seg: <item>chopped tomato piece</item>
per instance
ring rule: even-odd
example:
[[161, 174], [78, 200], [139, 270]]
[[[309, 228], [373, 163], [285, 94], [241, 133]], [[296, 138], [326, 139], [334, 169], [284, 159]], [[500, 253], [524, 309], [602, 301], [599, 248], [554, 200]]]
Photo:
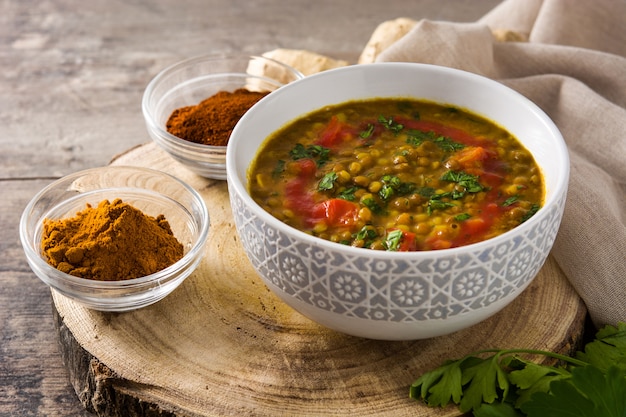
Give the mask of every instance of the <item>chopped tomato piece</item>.
[[316, 144], [329, 148], [335, 147], [345, 140], [354, 136], [354, 128], [347, 124], [340, 121], [337, 116], [332, 116], [329, 122], [322, 132], [319, 135]]
[[418, 250], [416, 238], [416, 234], [411, 232], [403, 231], [403, 235], [401, 240], [400, 242], [399, 251], [414, 251]]
[[483, 147], [477, 146], [470, 146], [460, 150], [456, 153], [455, 158], [463, 167], [468, 168], [474, 166], [478, 163], [480, 163], [490, 157], [490, 152]]
[[473, 175], [482, 176], [485, 172], [485, 163], [492, 155], [494, 153], [480, 146], [468, 146], [456, 152], [450, 159], [450, 161], [456, 161], [456, 165], [466, 172]]
[[310, 159], [305, 158], [293, 162], [297, 166], [296, 176], [285, 185], [285, 199], [284, 206], [298, 215], [309, 219], [314, 206], [314, 194], [310, 188], [311, 181], [314, 177], [317, 169], [315, 162]]
[[285, 201], [284, 203], [285, 207], [291, 210], [298, 215], [309, 219], [314, 206], [313, 195], [312, 191], [307, 191], [307, 187], [309, 182], [306, 178], [300, 177], [296, 177], [290, 181], [285, 187]]
[[332, 116], [328, 124], [320, 134], [316, 143], [319, 145], [326, 147], [331, 147], [339, 142], [341, 130], [341, 124], [336, 116]]
[[430, 250], [438, 250], [451, 248], [454, 244], [450, 240], [438, 238], [434, 238], [432, 239], [428, 239], [427, 243], [430, 247]]
[[[493, 226], [494, 222], [502, 211], [501, 207], [494, 203], [489, 203], [484, 207], [480, 217], [473, 217], [462, 222], [461, 225], [461, 232], [458, 236], [463, 240], [468, 240], [471, 242], [482, 241], [484, 236], [490, 229]], [[457, 243], [455, 246], [459, 246]]]
[[295, 162], [298, 168], [297, 177], [313, 177], [317, 171], [317, 167], [315, 161], [307, 158], [303, 158], [296, 161]]
[[327, 224], [332, 226], [343, 225], [349, 225], [355, 222], [357, 218], [359, 208], [357, 204], [341, 199], [335, 198], [337, 199], [330, 199], [316, 205], [314, 206], [312, 214], [315, 219], [324, 220]]
[[478, 235], [483, 233], [487, 231], [489, 227], [489, 223], [484, 218], [480, 217], [471, 218], [463, 222], [463, 234], [468, 235]]

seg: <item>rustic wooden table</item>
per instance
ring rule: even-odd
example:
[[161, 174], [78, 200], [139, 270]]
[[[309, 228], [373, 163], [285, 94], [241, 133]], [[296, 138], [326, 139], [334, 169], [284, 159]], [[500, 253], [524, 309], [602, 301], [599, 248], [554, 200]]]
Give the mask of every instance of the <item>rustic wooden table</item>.
[[36, 192], [59, 177], [86, 168], [106, 165], [114, 156], [149, 140], [144, 125], [140, 103], [144, 87], [160, 69], [180, 59], [205, 53], [229, 51], [260, 53], [280, 47], [309, 50], [355, 63], [375, 27], [383, 21], [400, 17], [461, 21], [474, 21], [501, 1], [497, 0], [302, 1], [184, 0], [150, 0], [91, 2], [72, 0], [10, 0], [2, 2], [0, 9], [0, 194], [0, 409], [0, 415], [87, 416], [70, 384], [60, 354], [52, 317], [50, 291], [29, 269], [19, 242], [18, 225], [22, 210]]

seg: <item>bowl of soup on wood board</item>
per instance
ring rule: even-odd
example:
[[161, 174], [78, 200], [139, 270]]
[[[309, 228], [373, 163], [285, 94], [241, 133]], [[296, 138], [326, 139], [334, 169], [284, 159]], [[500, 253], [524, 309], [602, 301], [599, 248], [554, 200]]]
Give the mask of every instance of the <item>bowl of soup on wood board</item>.
[[527, 287], [539, 271], [551, 249], [562, 218], [569, 176], [569, 157], [563, 138], [550, 118], [528, 99], [498, 82], [460, 70], [415, 63], [382, 63], [352, 66], [328, 71], [291, 83], [255, 104], [236, 125], [227, 148], [227, 178], [235, 224], [246, 254], [265, 284], [290, 306], [320, 324], [351, 335], [384, 340], [407, 340], [433, 337], [457, 331], [484, 320], [504, 308]]

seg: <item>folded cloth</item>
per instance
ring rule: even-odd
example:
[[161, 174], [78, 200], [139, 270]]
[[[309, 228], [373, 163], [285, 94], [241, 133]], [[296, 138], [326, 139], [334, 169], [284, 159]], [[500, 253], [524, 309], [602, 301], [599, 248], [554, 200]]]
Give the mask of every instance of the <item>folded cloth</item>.
[[[561, 131], [569, 148], [571, 161], [571, 177], [563, 221], [552, 252], [559, 265], [586, 304], [593, 322], [598, 327], [626, 320], [626, 2], [622, 0], [506, 0], [475, 23], [419, 21], [405, 34], [377, 55], [376, 62], [392, 61], [431, 63], [474, 72], [497, 80], [521, 93], [541, 107], [553, 120]], [[524, 42], [502, 42], [493, 34], [503, 30], [519, 34], [509, 39], [528, 40]]]

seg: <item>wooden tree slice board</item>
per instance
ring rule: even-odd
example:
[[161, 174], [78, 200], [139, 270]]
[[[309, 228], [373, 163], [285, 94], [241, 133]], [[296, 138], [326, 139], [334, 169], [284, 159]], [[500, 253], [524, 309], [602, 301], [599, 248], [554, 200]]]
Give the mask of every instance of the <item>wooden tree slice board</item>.
[[226, 182], [203, 179], [188, 171], [153, 144], [146, 144], [131, 150], [116, 159], [112, 164], [151, 167], [178, 176], [200, 192], [209, 207], [211, 228], [205, 256], [199, 268], [172, 294], [152, 306], [126, 313], [105, 313], [90, 310], [53, 291], [53, 304], [63, 352], [73, 386], [86, 408], [101, 415], [120, 416], [313, 416], [331, 415], [386, 416], [461, 416], [456, 407], [434, 409], [408, 398], [409, 386], [418, 376], [444, 362], [484, 348], [524, 347], [570, 354], [581, 345], [586, 313], [584, 305], [551, 256], [532, 284], [508, 307], [493, 317], [471, 328], [446, 336], [419, 341], [387, 342], [352, 337], [323, 328], [289, 308], [266, 288], [249, 263], [238, 240], [231, 215]]

